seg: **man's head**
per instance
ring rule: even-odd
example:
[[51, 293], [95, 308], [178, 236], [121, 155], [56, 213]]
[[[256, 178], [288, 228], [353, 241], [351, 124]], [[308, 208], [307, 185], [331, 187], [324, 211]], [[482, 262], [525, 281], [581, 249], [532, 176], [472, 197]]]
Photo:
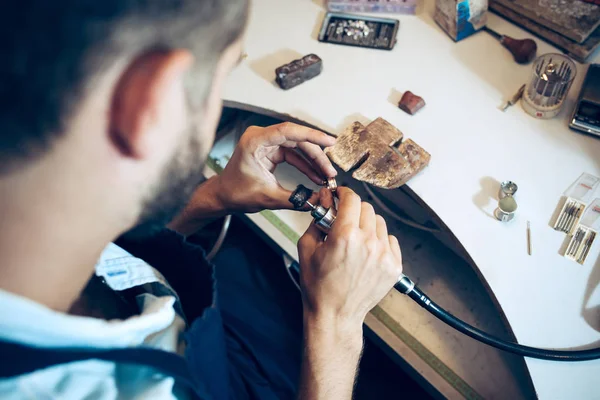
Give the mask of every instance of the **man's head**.
[[70, 206], [90, 199], [94, 196], [126, 222], [123, 226], [164, 222], [177, 211], [199, 181], [202, 167], [212, 143], [221, 108], [221, 90], [226, 75], [240, 57], [240, 40], [247, 18], [248, 0], [23, 0], [6, 6], [0, 14], [0, 34], [4, 38], [0, 68], [0, 179], [2, 195], [8, 191], [7, 183], [40, 181], [35, 186], [49, 202]]

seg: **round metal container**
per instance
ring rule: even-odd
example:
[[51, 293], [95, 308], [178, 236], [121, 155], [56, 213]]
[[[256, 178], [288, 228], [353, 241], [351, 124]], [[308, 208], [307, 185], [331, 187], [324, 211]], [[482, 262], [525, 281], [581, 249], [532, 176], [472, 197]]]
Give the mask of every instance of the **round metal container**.
[[494, 213], [495, 217], [500, 221], [505, 222], [511, 221], [514, 217], [518, 206], [513, 196], [507, 196], [499, 200], [498, 207]]

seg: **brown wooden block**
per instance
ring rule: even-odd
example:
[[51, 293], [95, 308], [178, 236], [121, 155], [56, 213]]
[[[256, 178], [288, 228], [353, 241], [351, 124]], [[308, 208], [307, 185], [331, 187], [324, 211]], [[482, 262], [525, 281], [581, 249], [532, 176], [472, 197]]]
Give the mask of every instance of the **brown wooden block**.
[[360, 144], [364, 142], [367, 134], [364, 126], [359, 122], [354, 122], [340, 135], [338, 137], [336, 143], [333, 147], [326, 148], [325, 151], [332, 161], [336, 163], [341, 169], [347, 172], [356, 165], [368, 155], [368, 147]]
[[401, 177], [400, 181], [395, 183], [398, 187], [403, 185], [411, 178], [423, 170], [430, 162], [431, 156], [428, 152], [411, 139], [404, 140], [399, 147], [400, 152], [410, 165], [410, 174], [405, 177]]
[[383, 118], [379, 117], [369, 124], [366, 128], [372, 136], [377, 137], [381, 141], [386, 143], [387, 145], [392, 146], [400, 143], [403, 137], [403, 133], [398, 129]]
[[403, 95], [398, 105], [398, 107], [410, 115], [414, 115], [418, 111], [425, 106], [425, 101], [420, 97], [414, 94], [410, 91], [406, 91]]
[[412, 176], [409, 162], [395, 151], [390, 149], [380, 158], [373, 158], [369, 157], [365, 163], [353, 172], [352, 176], [356, 179], [373, 185], [378, 187], [390, 189], [399, 187], [398, 182], [407, 181]]
[[358, 122], [353, 123], [339, 136], [336, 145], [324, 150], [332, 161], [346, 172], [355, 169], [352, 176], [356, 179], [372, 184], [378, 187], [391, 189], [401, 186], [427, 165], [430, 159], [430, 155], [413, 141], [409, 139], [401, 143], [403, 136], [402, 132], [385, 120], [378, 118], [366, 127]]

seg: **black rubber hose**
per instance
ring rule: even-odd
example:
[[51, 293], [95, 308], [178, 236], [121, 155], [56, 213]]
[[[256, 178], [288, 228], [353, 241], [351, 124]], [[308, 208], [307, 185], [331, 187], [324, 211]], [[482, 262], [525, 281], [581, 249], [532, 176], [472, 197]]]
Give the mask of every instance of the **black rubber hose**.
[[426, 310], [448, 325], [461, 332], [479, 341], [499, 349], [515, 354], [527, 357], [547, 360], [560, 361], [586, 361], [600, 359], [600, 349], [574, 350], [561, 350], [543, 349], [526, 346], [496, 338], [479, 329], [472, 326], [457, 318], [436, 304], [416, 286], [410, 287], [404, 284], [407, 282], [400, 282], [396, 287], [398, 291], [407, 295]]

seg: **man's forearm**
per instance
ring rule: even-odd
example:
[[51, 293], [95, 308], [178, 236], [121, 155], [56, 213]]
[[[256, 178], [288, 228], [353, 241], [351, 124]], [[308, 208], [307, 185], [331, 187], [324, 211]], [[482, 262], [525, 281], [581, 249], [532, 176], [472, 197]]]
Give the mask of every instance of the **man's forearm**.
[[333, 320], [323, 320], [305, 316], [304, 328], [305, 346], [299, 394], [299, 400], [327, 400], [331, 399], [350, 400], [352, 397], [358, 364], [361, 356], [363, 344], [362, 323], [350, 325], [337, 323]]
[[168, 228], [187, 236], [196, 232], [206, 224], [208, 219], [215, 219], [226, 215], [229, 213], [222, 203], [219, 197], [219, 187], [218, 177], [214, 176], [206, 181], [196, 190], [190, 203], [172, 222], [168, 224]]

